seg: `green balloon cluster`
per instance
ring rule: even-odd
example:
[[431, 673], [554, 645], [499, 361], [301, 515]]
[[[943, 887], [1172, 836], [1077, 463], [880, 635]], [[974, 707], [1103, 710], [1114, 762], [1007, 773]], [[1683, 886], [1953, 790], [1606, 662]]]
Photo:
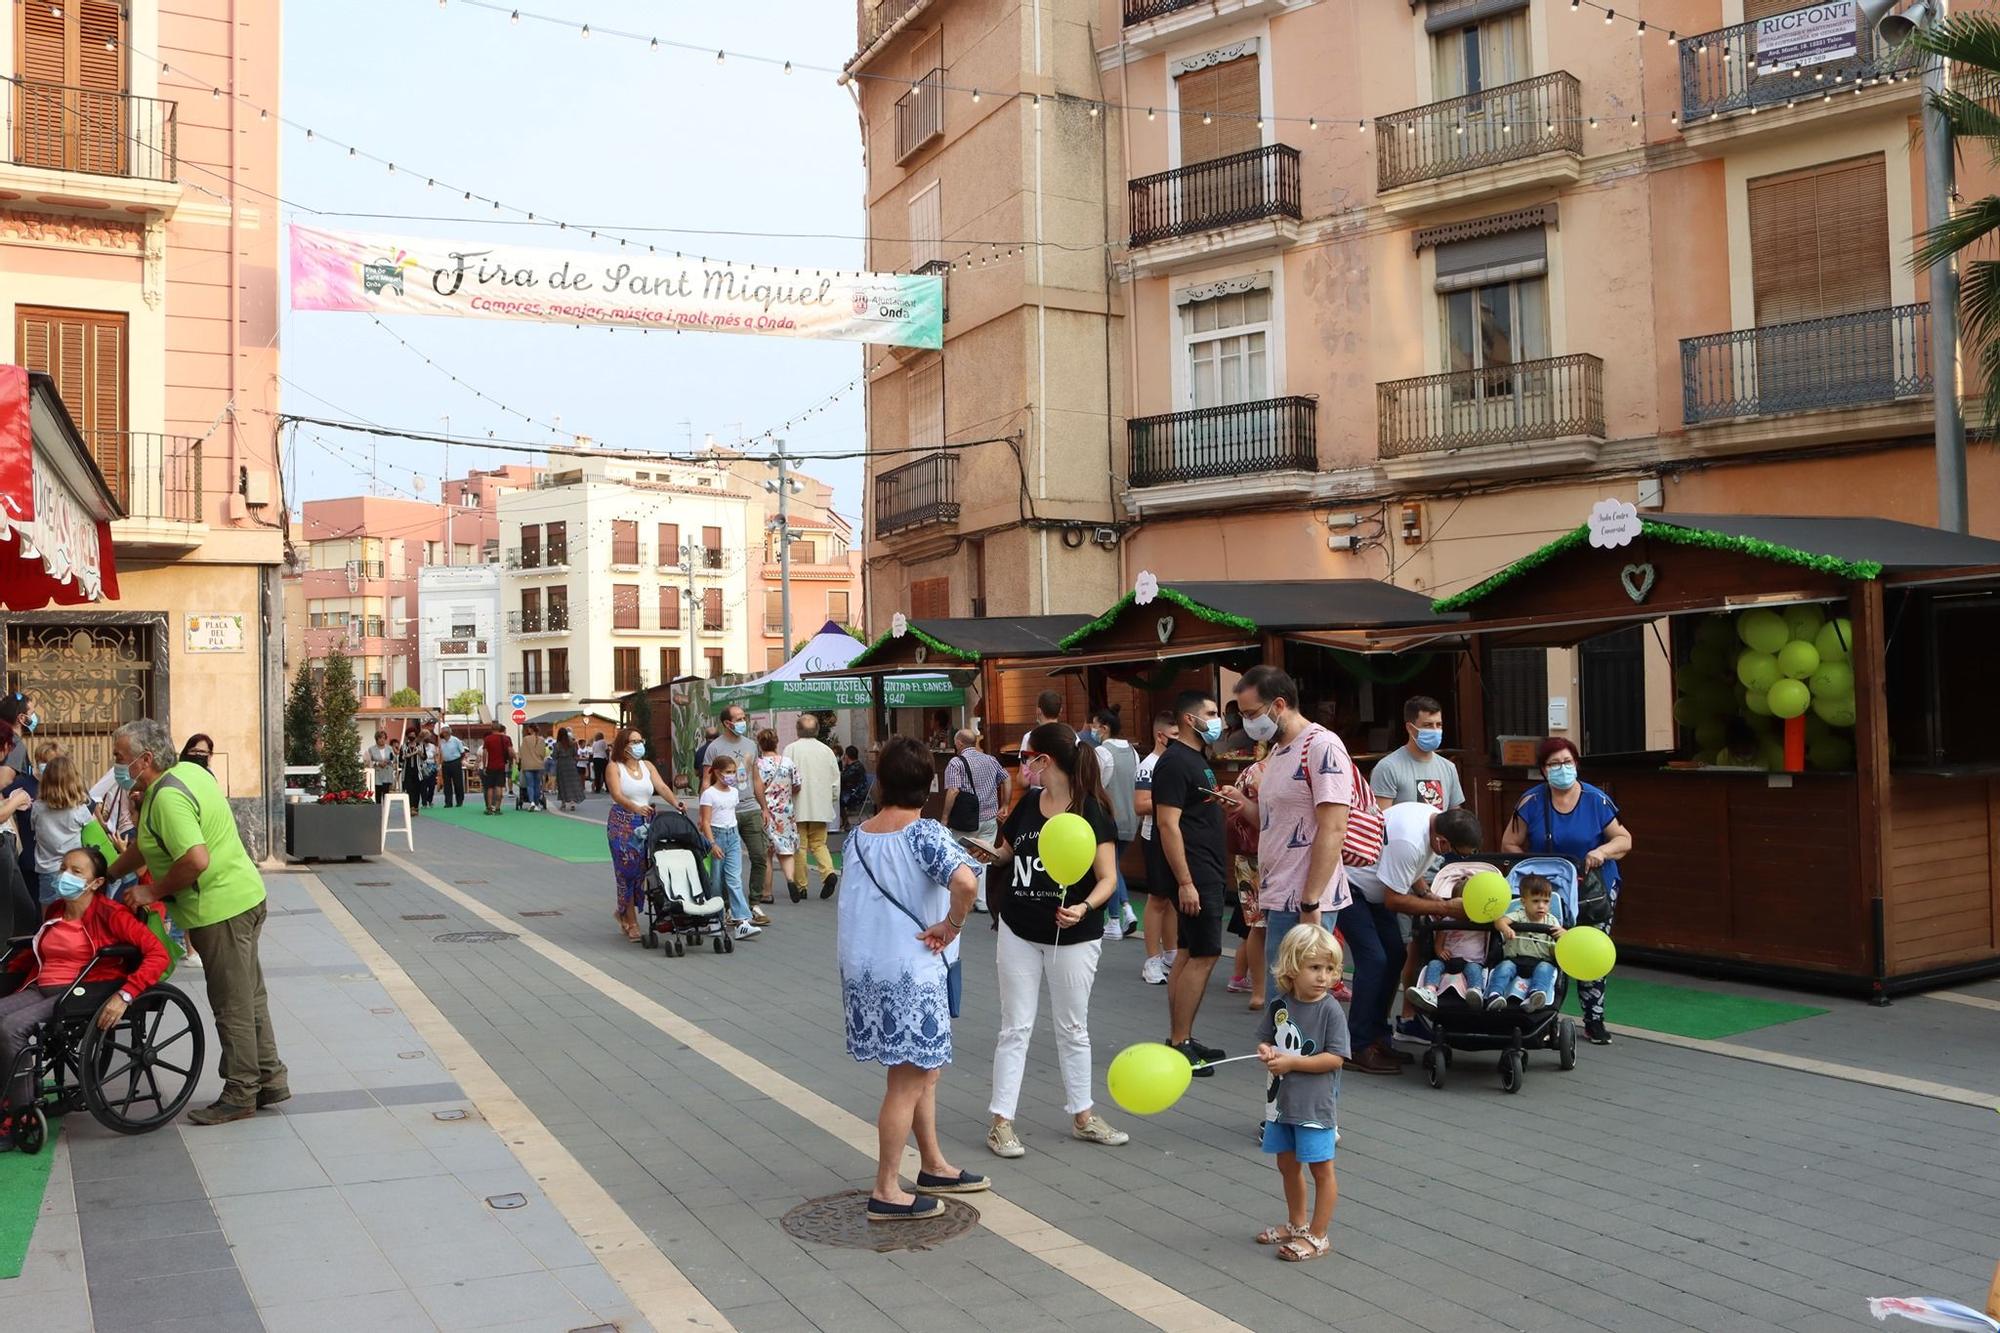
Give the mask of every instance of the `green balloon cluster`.
[[1807, 767], [1832, 772], [1851, 767], [1854, 759], [1855, 683], [1851, 661], [1852, 625], [1845, 617], [1832, 617], [1818, 604], [1800, 604], [1777, 610], [1763, 608], [1704, 617], [1696, 627], [1687, 661], [1675, 671], [1674, 721], [1692, 734], [1696, 759], [1709, 764], [1781, 770], [1784, 765], [1783, 721], [1804, 717], [1807, 729]]

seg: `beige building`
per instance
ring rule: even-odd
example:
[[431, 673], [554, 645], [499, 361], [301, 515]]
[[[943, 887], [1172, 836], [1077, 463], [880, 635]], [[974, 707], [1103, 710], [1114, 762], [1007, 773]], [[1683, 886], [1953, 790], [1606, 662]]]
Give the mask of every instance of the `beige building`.
[[[1072, 458], [1107, 468], [1124, 526], [1116, 592], [1147, 568], [1162, 580], [1368, 577], [1442, 595], [1464, 589], [1582, 519], [1599, 497], [1685, 512], [1863, 513], [1934, 522], [1927, 286], [1908, 258], [1924, 219], [1918, 85], [1910, 59], [1858, 31], [1851, 52], [1800, 69], [1760, 68], [1756, 20], [1799, 7], [1781, 0], [1682, 3], [1613, 16], [1563, 0], [1429, 0], [1357, 7], [1318, 0], [1101, 0], [1087, 13], [1027, 2], [1001, 23], [977, 0], [862, 2], [859, 72], [917, 80], [938, 49], [942, 130], [895, 165], [920, 87], [864, 83], [873, 229], [887, 236], [933, 180], [946, 205], [939, 249], [962, 256], [961, 236], [999, 236], [1055, 192], [1105, 178], [1103, 207], [1044, 210], [1044, 232], [1074, 264], [1110, 230], [1115, 390], [1096, 399], [1122, 405], [1109, 456], [1077, 446]], [[1586, 677], [1666, 683], [1636, 630], [1572, 653], [1509, 659], [1499, 683], [1509, 730], [1580, 730], [1588, 747], [1661, 742], [1669, 724], [1634, 691], [1620, 716], [1568, 708]], [[966, 366], [962, 305], [992, 298], [994, 275], [955, 272], [944, 364], [946, 403], [1033, 401], [1033, 376], [994, 357]], [[875, 372], [871, 445], [906, 441], [892, 398], [916, 382], [922, 358]], [[983, 141], [1040, 122], [1071, 156], [1038, 193], [1030, 153]], [[879, 581], [918, 538], [884, 529], [879, 471], [868, 553]], [[1990, 451], [1973, 451], [1971, 495], [1993, 495], [2000, 476]], [[941, 553], [974, 527], [963, 512], [923, 530]], [[952, 204], [963, 195], [1024, 201], [1005, 219]], [[1974, 504], [1974, 530], [1992, 534], [1998, 514]], [[1092, 64], [1075, 63], [1075, 39], [1093, 40]], [[1030, 93], [970, 97], [972, 85]]]
[[278, 123], [253, 109], [278, 107], [280, 31], [277, 6], [229, 0], [68, 0], [12, 6], [0, 29], [0, 120], [0, 361], [48, 373], [124, 517], [111, 525], [119, 597], [82, 607], [3, 615], [6, 683], [33, 692], [47, 732], [74, 752], [93, 779], [110, 765], [109, 733], [122, 721], [149, 714], [165, 720], [179, 739], [199, 730], [214, 737], [215, 769], [253, 846], [262, 851], [277, 780], [283, 507], [272, 413], [277, 407]]

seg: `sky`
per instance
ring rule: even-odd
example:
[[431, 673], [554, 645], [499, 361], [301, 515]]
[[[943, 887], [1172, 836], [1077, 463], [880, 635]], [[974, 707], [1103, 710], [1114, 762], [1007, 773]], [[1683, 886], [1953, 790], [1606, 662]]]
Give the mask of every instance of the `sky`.
[[[855, 5], [841, 0], [538, 0], [519, 19], [460, 0], [290, 0], [284, 7], [283, 116], [316, 132], [285, 130], [280, 168], [287, 223], [611, 253], [616, 242], [589, 242], [576, 222], [657, 237], [696, 254], [797, 266], [861, 268], [864, 175], [855, 102], [830, 73], [782, 69], [736, 57], [717, 64], [713, 49], [837, 68], [855, 48]], [[673, 449], [760, 436], [861, 376], [860, 344], [725, 334], [673, 334], [419, 316], [383, 320], [408, 348], [359, 313], [293, 312], [285, 302], [280, 325], [284, 411], [437, 432], [474, 439], [561, 440], [574, 432], [615, 447]], [[381, 494], [437, 496], [446, 447], [301, 426], [285, 482], [292, 502], [368, 493], [371, 467]], [[810, 420], [785, 432], [793, 454], [859, 451], [865, 439], [859, 383]], [[859, 519], [860, 459], [808, 462], [801, 469], [835, 484], [835, 509]], [[491, 225], [500, 214], [424, 183], [429, 176], [572, 225]], [[453, 444], [451, 474], [528, 458]], [[703, 55], [608, 36], [612, 28], [698, 44]], [[323, 133], [395, 162], [395, 174], [324, 142]], [[594, 26], [592, 37], [534, 19], [534, 13]], [[564, 432], [525, 423], [495, 406], [495, 400]], [[800, 233], [795, 237], [721, 235], [728, 231]], [[425, 220], [367, 218], [366, 213], [411, 215]]]

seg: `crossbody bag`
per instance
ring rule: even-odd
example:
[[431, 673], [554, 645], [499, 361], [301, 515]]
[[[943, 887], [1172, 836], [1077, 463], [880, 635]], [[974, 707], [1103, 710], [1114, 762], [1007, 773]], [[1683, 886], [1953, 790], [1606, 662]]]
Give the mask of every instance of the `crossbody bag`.
[[[856, 841], [850, 844], [848, 850], [882, 896], [917, 925], [920, 933], [927, 932], [933, 923], [925, 922], [905, 904], [887, 890], [868, 862]], [[962, 1001], [962, 968], [960, 959], [943, 960], [945, 968], [948, 1012], [952, 1018], [960, 1017]]]
[[[1585, 866], [1579, 888], [1577, 924], [1602, 928], [1611, 923], [1613, 908], [1612, 897], [1599, 869]], [[1559, 855], [1553, 832], [1553, 789], [1544, 785], [1543, 818], [1546, 849], [1550, 855]]]
[[961, 753], [952, 760], [961, 765], [966, 775], [966, 787], [958, 791], [950, 807], [945, 813], [945, 826], [953, 832], [976, 833], [981, 823], [979, 798], [972, 789], [974, 780], [970, 766]]

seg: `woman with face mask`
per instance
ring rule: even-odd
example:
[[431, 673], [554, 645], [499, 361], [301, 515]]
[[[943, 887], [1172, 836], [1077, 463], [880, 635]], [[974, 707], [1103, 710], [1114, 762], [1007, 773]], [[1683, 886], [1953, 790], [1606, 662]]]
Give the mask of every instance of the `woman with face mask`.
[[130, 945], [139, 951], [140, 961], [101, 1008], [95, 1021], [104, 1030], [117, 1024], [131, 1002], [161, 978], [170, 963], [165, 949], [135, 913], [102, 896], [108, 869], [103, 854], [92, 848], [80, 847], [65, 854], [56, 881], [57, 899], [48, 905], [30, 948], [17, 951], [7, 968], [22, 979], [18, 988], [0, 1000], [0, 1077], [16, 1074], [0, 1092], [0, 1152], [12, 1146], [14, 1116], [32, 1104], [31, 1070], [17, 1063], [31, 1029], [52, 1017], [59, 997], [69, 988], [86, 980], [111, 980], [118, 974], [106, 964], [90, 967], [98, 951], [113, 945]]
[[657, 795], [679, 810], [685, 808], [647, 756], [645, 740], [637, 728], [621, 728], [609, 750], [607, 773], [612, 806], [607, 823], [607, 834], [612, 855], [617, 892], [615, 914], [627, 939], [638, 942], [643, 936], [637, 915], [644, 898], [646, 832], [653, 813], [653, 798]]
[[[1526, 793], [1503, 833], [1502, 850], [1511, 854], [1533, 852], [1566, 856], [1599, 875], [1615, 910], [1620, 881], [1618, 862], [1631, 851], [1634, 839], [1618, 819], [1617, 807], [1605, 792], [1579, 779], [1576, 743], [1564, 737], [1548, 737], [1538, 745], [1537, 760], [1546, 780]], [[1611, 1040], [1604, 1021], [1604, 981], [1580, 982], [1577, 988], [1588, 1038], [1593, 1044], [1608, 1045]], [[1610, 931], [1609, 919], [1602, 926]]]

